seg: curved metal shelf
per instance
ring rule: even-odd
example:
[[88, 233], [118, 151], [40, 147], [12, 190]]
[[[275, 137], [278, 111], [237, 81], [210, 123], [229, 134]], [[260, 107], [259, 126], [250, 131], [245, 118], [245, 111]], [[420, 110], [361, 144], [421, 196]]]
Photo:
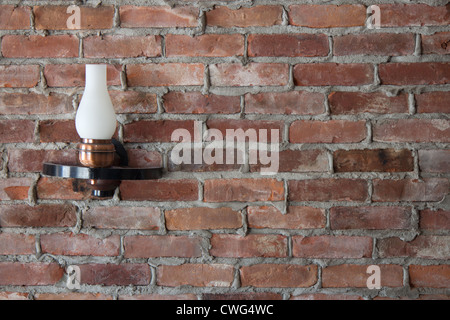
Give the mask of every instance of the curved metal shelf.
[[162, 167], [144, 168], [114, 167], [100, 168], [91, 168], [82, 166], [47, 163], [43, 163], [43, 174], [48, 176], [93, 180], [145, 180], [158, 179], [162, 177]]

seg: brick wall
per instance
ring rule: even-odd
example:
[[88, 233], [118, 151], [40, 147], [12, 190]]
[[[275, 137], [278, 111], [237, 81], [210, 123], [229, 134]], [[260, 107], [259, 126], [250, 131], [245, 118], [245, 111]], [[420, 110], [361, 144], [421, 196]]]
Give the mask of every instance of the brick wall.
[[[131, 299], [206, 299], [227, 298], [250, 299], [447, 299], [450, 286], [449, 186], [450, 156], [450, 63], [450, 8], [446, 1], [315, 1], [313, 6], [309, 1], [136, 1], [134, 5], [105, 0], [101, 2], [51, 1], [6, 1], [0, 4], [0, 141], [1, 145], [0, 200], [0, 298], [37, 299]], [[75, 162], [78, 138], [74, 124], [75, 112], [83, 92], [85, 63], [108, 63], [108, 87], [118, 115], [117, 138], [126, 145], [132, 166], [164, 166], [164, 176], [161, 180], [123, 182], [112, 199], [93, 200], [84, 181], [44, 177], [41, 173], [43, 161]], [[280, 129], [280, 172], [272, 176], [261, 176], [259, 164], [173, 164], [171, 134], [179, 127], [192, 131], [197, 120], [207, 129]], [[82, 288], [74, 291], [67, 289], [65, 269], [70, 265], [80, 267]], [[366, 28], [366, 7], [373, 4], [381, 9], [381, 28]], [[380, 266], [382, 288], [371, 290], [366, 287], [368, 265]], [[74, 4], [80, 7], [81, 29], [69, 29], [67, 7]]]

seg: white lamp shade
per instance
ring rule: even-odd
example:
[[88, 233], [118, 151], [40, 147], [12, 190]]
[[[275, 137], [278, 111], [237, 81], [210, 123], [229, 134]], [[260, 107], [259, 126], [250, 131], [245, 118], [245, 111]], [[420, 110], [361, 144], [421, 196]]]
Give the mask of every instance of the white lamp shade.
[[76, 115], [76, 129], [81, 139], [99, 139], [106, 140], [111, 139], [116, 129], [116, 116], [114, 110], [107, 88], [107, 65], [98, 65], [88, 64], [86, 67], [86, 83], [84, 92]]

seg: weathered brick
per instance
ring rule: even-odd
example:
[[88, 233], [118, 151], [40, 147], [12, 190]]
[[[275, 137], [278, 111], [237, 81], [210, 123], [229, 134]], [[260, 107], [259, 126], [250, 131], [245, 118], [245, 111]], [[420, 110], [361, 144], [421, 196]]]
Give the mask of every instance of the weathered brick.
[[83, 40], [84, 57], [89, 58], [123, 58], [146, 57], [154, 57], [161, 56], [161, 37], [152, 35], [148, 36], [136, 36], [114, 35], [106, 35], [104, 36], [90, 36], [84, 39]]
[[8, 149], [8, 170], [12, 172], [41, 172], [43, 168], [43, 163], [50, 162], [48, 163], [72, 164], [72, 165], [77, 164], [78, 155], [77, 151], [73, 149], [63, 150], [46, 150], [24, 149]]
[[357, 179], [331, 179], [323, 178], [321, 179], [295, 180], [291, 180], [288, 182], [289, 194], [289, 200], [294, 201], [365, 201], [368, 195], [368, 187], [365, 180]]
[[100, 293], [91, 293], [73, 292], [68, 293], [37, 293], [33, 296], [35, 300], [44, 301], [48, 300], [49, 301], [55, 301], [53, 300], [62, 301], [66, 300], [69, 301], [80, 301], [89, 300], [87, 301], [96, 300], [113, 300], [113, 296]]
[[7, 291], [5, 292], [0, 292], [0, 301], [5, 300], [28, 300], [29, 294], [27, 293], [17, 292], [13, 292]]
[[[33, 7], [34, 20], [36, 29], [41, 30], [41, 29], [52, 30], [68, 30], [67, 21], [73, 14], [72, 10], [68, 12], [68, 6], [49, 6], [37, 6]], [[90, 29], [109, 29], [113, 26], [114, 8], [113, 6], [105, 6], [101, 5], [96, 7], [78, 6], [80, 10], [80, 21], [79, 29], [85, 30]]]
[[448, 193], [450, 184], [448, 179], [442, 178], [426, 178], [422, 180], [412, 179], [391, 180], [389, 179], [382, 180], [377, 178], [373, 182], [373, 191], [372, 200], [377, 202], [384, 201], [420, 201], [424, 202], [431, 201], [441, 201]]
[[233, 133], [235, 137], [241, 138], [240, 131], [238, 130], [242, 130], [244, 135], [248, 132], [248, 139], [255, 139], [252, 135], [254, 132], [258, 142], [262, 142], [261, 135], [265, 137], [267, 142], [273, 142], [277, 143], [282, 141], [283, 127], [283, 122], [275, 120], [253, 120], [241, 119], [237, 120], [231, 119], [209, 119], [206, 123], [208, 129], [215, 129], [220, 131], [223, 137], [227, 138], [227, 131], [229, 134], [229, 138], [233, 139]]
[[256, 229], [303, 229], [309, 229], [324, 228], [326, 224], [325, 210], [318, 208], [298, 206], [290, 206], [286, 214], [282, 214], [279, 210], [274, 207], [269, 207], [265, 206], [261, 207], [254, 207], [250, 206], [247, 210], [248, 227]]
[[211, 239], [211, 246], [210, 255], [217, 257], [232, 257], [236, 258], [257, 257], [286, 257], [288, 252], [287, 243], [287, 239], [285, 236], [277, 235], [268, 235], [252, 234], [244, 236], [224, 234], [214, 234]]
[[34, 254], [36, 250], [35, 245], [35, 235], [18, 234], [6, 233], [0, 233], [0, 255], [21, 255]]
[[373, 125], [373, 140], [379, 142], [450, 142], [450, 121], [445, 119], [390, 119], [386, 120], [381, 120]]
[[240, 212], [234, 210], [226, 207], [218, 208], [195, 207], [191, 208], [183, 208], [165, 211], [166, 228], [169, 230], [187, 230], [230, 229], [234, 229], [242, 227], [242, 220]]
[[227, 293], [223, 294], [207, 293], [203, 294], [202, 296], [204, 300], [282, 300], [282, 295], [277, 293], [267, 292], [242, 292], [240, 293]]
[[243, 35], [237, 34], [207, 34], [193, 37], [185, 35], [174, 35], [170, 34], [165, 37], [166, 49], [166, 55], [169, 57], [217, 57], [240, 56], [244, 56], [244, 39]]
[[307, 120], [300, 120], [292, 123], [289, 129], [289, 141], [292, 143], [343, 143], [360, 142], [366, 138], [366, 122], [363, 120], [356, 121], [344, 120], [331, 120], [327, 121]]
[[355, 86], [369, 84], [373, 83], [373, 68], [370, 64], [350, 63], [343, 64], [333, 63], [320, 63], [308, 64], [297, 64], [294, 68], [294, 82], [296, 86], [334, 86], [332, 85], [341, 86]]
[[380, 4], [379, 6], [382, 17], [380, 23], [381, 27], [417, 26], [421, 27], [426, 26], [431, 26], [448, 25], [448, 17], [447, 13], [450, 5], [442, 6], [432, 6], [425, 4]]
[[419, 225], [422, 230], [450, 230], [450, 210], [436, 210], [426, 209], [420, 211], [419, 214], [420, 216]]
[[409, 265], [409, 275], [410, 283], [413, 288], [446, 288], [450, 287], [450, 265], [431, 265], [427, 266], [417, 265]]
[[[450, 99], [450, 92], [428, 92], [416, 95], [415, 96], [416, 105], [418, 113], [450, 113], [450, 110], [448, 106], [448, 102]], [[450, 43], [449, 46], [450, 49]]]
[[0, 5], [0, 30], [13, 30], [30, 29], [30, 16], [31, 10], [29, 7], [9, 5]]
[[39, 65], [0, 65], [0, 88], [21, 87], [29, 87], [27, 88], [35, 87], [38, 83], [40, 79], [40, 69]]
[[119, 300], [197, 300], [197, 296], [194, 294], [185, 293], [187, 294], [142, 294], [124, 295], [120, 295], [118, 299]]
[[[322, 271], [322, 284], [324, 288], [347, 288], [351, 287], [358, 288], [367, 288], [367, 279], [371, 276], [367, 272], [368, 265], [361, 265], [344, 264], [325, 267]], [[403, 287], [403, 269], [401, 265], [383, 264], [379, 264], [381, 276], [380, 278], [381, 282], [381, 287]]]
[[450, 150], [419, 150], [418, 155], [419, 153], [419, 165], [421, 172], [444, 173], [450, 172]]
[[227, 28], [232, 27], [267, 27], [275, 25], [280, 25], [282, 22], [282, 15], [283, 11], [281, 6], [273, 5], [263, 5], [250, 8], [242, 7], [234, 10], [223, 6], [219, 6], [210, 11], [206, 12], [206, 22], [208, 26], [215, 26]]
[[204, 202], [221, 202], [238, 201], [243, 202], [266, 201], [280, 201], [284, 200], [284, 187], [283, 182], [273, 179], [211, 179], [204, 182]]
[[305, 265], [283, 264], [255, 264], [257, 265], [243, 266], [240, 269], [241, 286], [245, 287], [250, 286], [259, 288], [264, 287], [291, 288], [308, 287], [312, 286], [317, 282], [318, 272], [318, 267], [315, 265]]
[[240, 104], [240, 97], [236, 96], [214, 95], [215, 94], [204, 95], [200, 92], [177, 92], [173, 91], [163, 96], [164, 102], [164, 108], [167, 113], [205, 114], [230, 114], [239, 113], [241, 109]]
[[83, 180], [68, 178], [63, 178], [43, 177], [38, 180], [36, 189], [37, 197], [40, 199], [53, 199], [76, 200], [85, 200], [90, 198], [91, 192], [90, 188], [88, 186], [87, 180]]
[[421, 35], [422, 54], [450, 54], [450, 32], [438, 32], [432, 35]]
[[40, 139], [41, 142], [64, 142], [68, 143], [70, 142], [75, 143], [80, 141], [80, 138], [77, 133], [74, 120], [44, 120], [39, 123], [39, 127]]
[[197, 27], [198, 23], [199, 9], [192, 7], [179, 7], [171, 8], [168, 6], [142, 6], [122, 5], [119, 10], [121, 25], [122, 28], [157, 28], [180, 27]]
[[287, 64], [275, 63], [250, 63], [245, 66], [239, 63], [224, 64], [215, 64], [209, 66], [211, 82], [211, 86], [234, 86], [232, 87], [241, 86], [283, 86], [288, 84], [289, 78], [289, 67]]
[[60, 233], [56, 233], [54, 234], [45, 234], [41, 235], [40, 240], [41, 248], [43, 253], [48, 253], [56, 255], [81, 256], [118, 256], [120, 253], [120, 237], [117, 235], [110, 236], [106, 238], [102, 239], [97, 238], [84, 234]]
[[450, 81], [450, 63], [446, 62], [421, 62], [419, 63], [387, 63], [379, 65], [379, 76], [382, 84], [387, 85], [427, 85], [448, 84]]
[[194, 257], [198, 257], [202, 256], [201, 241], [200, 237], [178, 236], [161, 236], [126, 236], [124, 239], [125, 258], [139, 258], [162, 257], [182, 257], [187, 258]]
[[402, 34], [387, 33], [381, 34], [379, 33], [373, 34], [352, 35], [354, 34], [334, 37], [334, 55], [338, 56], [349, 55], [379, 55], [392, 56], [411, 55], [414, 53], [415, 45], [415, 36], [412, 34]]
[[328, 56], [329, 48], [328, 37], [324, 34], [251, 34], [248, 38], [248, 54], [252, 57], [268, 56], [275, 57], [292, 57], [303, 56], [307, 57], [324, 56]]
[[74, 227], [76, 224], [76, 210], [74, 206], [66, 204], [58, 205], [60, 204], [41, 204], [33, 207], [25, 204], [21, 204], [19, 205], [0, 205], [0, 227]]
[[324, 113], [325, 110], [324, 105], [324, 98], [323, 94], [319, 93], [303, 91], [290, 91], [292, 92], [280, 93], [270, 93], [248, 94], [245, 95], [245, 112], [249, 114], [272, 114], [315, 115]]
[[0, 285], [15, 286], [31, 286], [54, 285], [63, 277], [64, 269], [55, 263], [30, 263], [8, 262], [0, 262]]
[[[49, 87], [85, 87], [85, 65], [81, 64], [47, 64], [44, 69], [44, 75], [46, 82]], [[121, 85], [120, 76], [121, 66], [117, 66], [109, 64], [107, 67], [107, 85]]]
[[111, 90], [109, 94], [116, 113], [121, 114], [133, 113], [140, 114], [145, 114], [156, 113], [158, 108], [157, 102], [157, 98], [156, 94], [137, 91], [121, 91]]
[[413, 241], [404, 241], [399, 238], [395, 237], [380, 239], [377, 241], [377, 245], [379, 256], [383, 258], [390, 257], [414, 257], [432, 259], [450, 259], [450, 237], [446, 236], [417, 236]]
[[162, 265], [157, 268], [157, 284], [161, 286], [175, 287], [179, 286], [188, 285], [196, 287], [230, 287], [233, 281], [234, 267], [230, 265], [220, 264], [184, 264], [180, 265]]
[[81, 284], [96, 285], [103, 285], [110, 286], [114, 285], [123, 286], [133, 285], [138, 286], [145, 286], [149, 285], [151, 278], [150, 266], [147, 264], [141, 264], [123, 263], [118, 265], [114, 264], [83, 264], [79, 265], [81, 276]]
[[366, 8], [362, 5], [291, 5], [289, 8], [289, 21], [291, 25], [315, 28], [324, 28], [347, 27], [362, 26], [365, 24], [366, 16]]
[[366, 149], [362, 150], [338, 150], [333, 153], [333, 164], [335, 172], [409, 172], [414, 170], [414, 160], [411, 151], [405, 149], [401, 150], [389, 149]]
[[143, 230], [159, 230], [160, 210], [159, 208], [149, 207], [127, 207], [118, 206], [114, 207], [92, 207], [83, 214], [83, 226], [88, 228], [105, 229], [122, 229], [126, 230], [130, 229]]
[[198, 182], [195, 180], [150, 180], [140, 181], [124, 180], [120, 186], [120, 192], [122, 200], [153, 201], [194, 201], [198, 199]]
[[12, 143], [29, 142], [33, 142], [34, 138], [35, 122], [31, 120], [18, 120], [13, 119], [9, 120], [0, 120], [0, 143]]
[[128, 85], [133, 87], [136, 86], [198, 86], [203, 85], [204, 69], [204, 65], [196, 63], [164, 63], [160, 64], [136, 64], [128, 65], [126, 72]]
[[0, 113], [3, 114], [22, 115], [39, 114], [64, 114], [73, 113], [72, 101], [70, 96], [57, 93], [50, 93], [48, 96], [34, 93], [0, 93]]
[[4, 57], [13, 58], [73, 58], [78, 57], [79, 40], [77, 36], [73, 35], [58, 35], [46, 36], [32, 35], [28, 36], [22, 35], [5, 35], [2, 40], [2, 53]]
[[28, 196], [29, 190], [33, 182], [31, 178], [8, 178], [4, 179], [0, 179], [0, 200], [27, 200]]
[[355, 114], [366, 113], [381, 114], [402, 113], [406, 113], [409, 111], [408, 104], [408, 95], [404, 94], [400, 94], [394, 97], [390, 97], [381, 92], [366, 93], [362, 92], [332, 92], [328, 97], [331, 113], [336, 115], [347, 114]]
[[192, 140], [194, 137], [194, 121], [190, 120], [140, 120], [142, 121], [137, 121], [124, 125], [124, 142], [178, 142], [176, 141], [172, 141], [172, 133], [178, 129], [184, 129], [190, 132]]
[[411, 225], [411, 209], [407, 207], [386, 207], [379, 206], [375, 207], [334, 207], [330, 209], [330, 225], [331, 229], [341, 230], [354, 229], [377, 230], [387, 230], [408, 229]]
[[335, 259], [342, 258], [370, 258], [372, 255], [372, 238], [368, 237], [346, 236], [311, 236], [307, 237], [301, 236], [295, 236], [292, 238], [293, 254], [294, 257], [307, 258], [331, 258]]

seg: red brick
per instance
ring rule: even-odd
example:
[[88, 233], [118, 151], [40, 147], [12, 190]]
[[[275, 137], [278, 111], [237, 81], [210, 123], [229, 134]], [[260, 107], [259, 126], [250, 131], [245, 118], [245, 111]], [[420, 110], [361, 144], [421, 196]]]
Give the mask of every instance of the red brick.
[[75, 200], [85, 200], [90, 198], [91, 192], [90, 188], [88, 186], [87, 180], [72, 179], [64, 178], [57, 178], [43, 177], [39, 179], [36, 187], [37, 197], [40, 199], [52, 199]]
[[9, 120], [0, 120], [0, 143], [12, 143], [29, 142], [33, 142], [34, 138], [35, 122], [30, 120], [16, 120], [13, 119]]
[[185, 285], [189, 285], [195, 287], [230, 287], [234, 278], [234, 267], [230, 265], [220, 264], [184, 264], [180, 265], [162, 265], [157, 268], [157, 284], [160, 286], [176, 287]]
[[383, 258], [396, 257], [412, 257], [431, 259], [450, 259], [450, 237], [446, 236], [417, 236], [413, 241], [404, 241], [396, 237], [385, 238], [377, 240], [377, 245], [379, 256]]
[[242, 227], [242, 220], [240, 212], [234, 210], [226, 207], [218, 208], [195, 207], [193, 208], [183, 208], [165, 211], [165, 216], [166, 228], [169, 230], [198, 230], [221, 229], [236, 229]]
[[8, 178], [6, 179], [0, 179], [0, 200], [27, 200], [30, 187], [33, 182], [31, 178]]
[[18, 205], [0, 205], [0, 226], [3, 227], [74, 227], [76, 224], [76, 210], [74, 206], [65, 204], [63, 205], [42, 204], [35, 206], [31, 206], [23, 204]]
[[36, 252], [35, 243], [35, 236], [31, 235], [22, 234], [0, 233], [0, 255], [22, 255], [33, 254]]
[[62, 301], [80, 301], [89, 300], [87, 301], [96, 300], [113, 300], [112, 296], [99, 293], [89, 293], [73, 292], [68, 293], [36, 293], [34, 296], [34, 300], [45, 301], [55, 301], [53, 300]]
[[415, 265], [409, 265], [409, 275], [410, 283], [413, 288], [441, 288], [448, 289], [450, 286], [450, 265], [431, 265], [427, 266]]
[[[419, 95], [415, 95], [415, 98], [417, 110], [418, 113], [450, 113], [448, 105], [448, 101], [450, 100], [450, 92], [427, 92]], [[449, 46], [450, 48], [450, 43]]]
[[24, 115], [37, 114], [62, 114], [73, 113], [72, 101], [70, 96], [56, 93], [50, 93], [48, 96], [34, 93], [0, 93], [0, 113], [3, 114]]
[[164, 108], [167, 113], [208, 114], [232, 114], [239, 113], [241, 109], [240, 104], [240, 96], [209, 95], [204, 95], [199, 92], [175, 92], [173, 91], [163, 96], [164, 102]]
[[301, 236], [293, 236], [292, 240], [293, 252], [293, 257], [308, 258], [329, 258], [333, 259], [346, 258], [370, 258], [372, 255], [372, 238], [368, 237], [344, 236], [330, 236], [327, 235], [323, 236], [311, 236], [307, 237]]
[[170, 63], [164, 63], [160, 64], [133, 64], [127, 66], [127, 81], [129, 86], [198, 86], [203, 85], [204, 69], [203, 64]]
[[379, 142], [450, 142], [450, 121], [445, 119], [400, 119], [396, 120], [392, 119], [381, 120], [373, 126], [373, 140]]
[[71, 58], [78, 57], [79, 40], [77, 36], [73, 35], [58, 35], [46, 36], [32, 35], [28, 36], [20, 35], [5, 35], [2, 40], [2, 53], [4, 57], [13, 58], [43, 58], [47, 57], [52, 58]]
[[40, 67], [37, 65], [2, 65], [0, 68], [0, 88], [19, 87], [29, 87], [27, 88], [35, 87], [38, 83], [40, 79]]
[[28, 300], [29, 295], [28, 293], [16, 292], [10, 292], [6, 291], [8, 292], [0, 292], [0, 301], [5, 300]]
[[199, 9], [192, 7], [179, 7], [171, 8], [168, 6], [159, 6], [143, 7], [128, 5], [122, 5], [119, 9], [121, 25], [122, 28], [157, 28], [180, 27], [197, 27], [198, 23]]
[[[35, 25], [36, 29], [59, 30], [68, 30], [67, 21], [73, 14], [72, 12], [67, 13], [68, 6], [35, 6], [33, 9]], [[114, 7], [112, 6], [99, 6], [95, 7], [79, 6], [80, 12], [80, 29], [86, 30], [87, 29], [109, 29], [113, 27]]]
[[30, 286], [53, 285], [55, 284], [63, 277], [64, 271], [58, 264], [54, 263], [49, 264], [47, 263], [30, 263], [8, 262], [0, 262], [0, 285]]
[[334, 207], [330, 209], [330, 228], [336, 230], [360, 229], [371, 230], [401, 230], [410, 228], [411, 224], [411, 209], [407, 207], [381, 207]]
[[390, 97], [381, 92], [366, 93], [360, 92], [332, 92], [328, 97], [331, 113], [336, 115], [347, 114], [371, 113], [378, 114], [405, 113], [409, 112], [408, 103], [408, 95], [404, 94], [400, 94], [394, 97]]
[[328, 179], [324, 178], [322, 179], [296, 180], [292, 180], [288, 182], [289, 194], [289, 200], [294, 201], [365, 201], [368, 195], [368, 188], [366, 180], [356, 179]]
[[413, 26], [431, 26], [448, 25], [448, 17], [447, 13], [449, 9], [449, 5], [445, 6], [430, 6], [426, 4], [380, 4], [379, 6], [381, 13], [381, 27], [390, 27]]
[[153, 207], [127, 207], [117, 206], [115, 207], [92, 207], [83, 214], [83, 226], [89, 228], [103, 229], [146, 230], [160, 230], [160, 209]]
[[420, 181], [415, 179], [387, 180], [374, 179], [373, 184], [373, 191], [372, 200], [377, 202], [384, 201], [441, 201], [448, 193], [450, 184], [448, 179], [442, 178], [426, 178]]
[[193, 37], [185, 35], [176, 35], [168, 34], [165, 39], [167, 57], [181, 57], [185, 56], [190, 57], [217, 57], [240, 56], [244, 56], [244, 39], [243, 35], [237, 34], [207, 34]]
[[206, 22], [208, 26], [215, 26], [227, 28], [232, 27], [267, 27], [282, 24], [282, 15], [283, 11], [281, 6], [271, 5], [266, 5], [264, 6], [257, 6], [249, 8], [242, 7], [234, 10], [223, 6], [219, 6], [210, 11], [206, 12]]
[[439, 32], [432, 35], [421, 35], [422, 54], [450, 54], [450, 32]]
[[450, 172], [450, 150], [419, 150], [418, 155], [419, 153], [419, 166], [421, 172], [444, 173]]
[[248, 38], [248, 53], [250, 57], [270, 56], [273, 57], [294, 57], [303, 56], [308, 57], [323, 56], [327, 56], [329, 52], [329, 48], [328, 37], [324, 34], [251, 34]]
[[364, 300], [364, 298], [360, 296], [356, 295], [344, 294], [327, 294], [318, 293], [314, 294], [303, 294], [295, 296], [291, 296], [290, 300], [338, 300], [342, 301], [343, 300]]
[[223, 294], [209, 293], [202, 294], [203, 300], [281, 300], [283, 299], [282, 295], [278, 293], [266, 292], [242, 292], [238, 293], [225, 293]]
[[245, 266], [241, 266], [240, 271], [241, 283], [242, 287], [252, 286], [253, 287], [267, 287], [288, 288], [311, 287], [317, 282], [318, 273], [318, 269], [316, 265], [305, 265], [283, 264], [255, 264], [257, 265]]
[[10, 5], [0, 5], [0, 30], [13, 30], [30, 29], [30, 15], [31, 11], [29, 7], [18, 6]]
[[366, 138], [366, 122], [363, 120], [358, 121], [340, 120], [319, 121], [309, 120], [300, 120], [292, 123], [289, 130], [290, 143], [343, 143], [360, 142]]
[[24, 149], [8, 149], [8, 170], [12, 172], [41, 172], [43, 168], [43, 163], [48, 162], [52, 163], [71, 164], [77, 164], [78, 155], [77, 151], [73, 149], [61, 150], [46, 150]]
[[68, 143], [72, 142], [75, 143], [80, 141], [78, 134], [75, 127], [75, 120], [45, 120], [40, 122], [39, 126], [40, 140], [42, 142], [64, 142]]
[[[250, 138], [252, 132], [256, 134], [256, 138], [258, 142], [261, 142], [261, 137], [265, 132], [265, 136], [268, 142], [273, 142], [272, 137], [278, 139], [275, 143], [281, 142], [282, 138], [283, 126], [283, 121], [255, 120], [248, 120], [244, 119], [240, 120], [220, 119], [211, 119], [206, 122], [208, 129], [218, 129], [226, 140], [227, 131], [232, 135], [233, 134], [240, 137], [240, 128], [243, 132], [243, 134], [248, 133]], [[276, 131], [274, 130], [278, 130], [278, 136], [275, 135]], [[231, 135], [230, 139], [233, 138]], [[274, 133], [272, 136], [272, 132]]]
[[116, 113], [121, 114], [132, 113], [147, 114], [156, 113], [158, 108], [157, 102], [157, 98], [156, 94], [137, 91], [118, 91], [114, 90], [112, 91], [108, 91]]
[[[279, 166], [277, 172], [327, 172], [329, 168], [328, 167], [328, 156], [326, 151], [314, 149], [308, 150], [288, 150], [280, 151], [278, 155], [279, 159]], [[260, 161], [258, 155], [258, 163], [254, 165], [250, 165], [250, 172], [256, 172], [261, 170], [261, 168], [269, 167], [269, 165], [262, 165]]]
[[335, 85], [340, 86], [355, 86], [369, 84], [373, 83], [374, 78], [373, 75], [373, 67], [369, 64], [347, 63], [349, 64], [326, 63], [317, 63], [313, 64], [297, 64], [294, 68], [294, 82], [296, 86], [331, 86]]
[[345, 27], [364, 26], [366, 18], [366, 8], [362, 5], [342, 5], [338, 6], [334, 5], [291, 5], [289, 8], [289, 21], [291, 25], [315, 28], [326, 28]]
[[157, 151], [153, 151], [142, 149], [128, 149], [127, 152], [128, 153], [129, 167], [136, 168], [145, 168], [158, 167], [162, 167], [162, 158], [161, 154]]
[[185, 258], [198, 257], [202, 256], [201, 238], [197, 237], [181, 236], [172, 236], [126, 236], [124, 239], [125, 258], [140, 258], [163, 257], [181, 257]]
[[191, 134], [192, 139], [194, 139], [193, 135], [194, 133], [194, 121], [190, 120], [140, 120], [142, 121], [137, 121], [124, 125], [124, 142], [176, 142], [178, 141], [172, 141], [172, 134], [175, 130], [180, 129], [188, 130]]
[[420, 223], [419, 225], [422, 230], [450, 230], [450, 210], [436, 210], [426, 209], [420, 211]]
[[136, 36], [114, 35], [106, 35], [104, 36], [90, 36], [84, 39], [83, 42], [84, 57], [89, 58], [125, 58], [148, 57], [154, 57], [161, 56], [161, 36]]
[[325, 110], [324, 105], [324, 98], [323, 94], [319, 93], [303, 91], [290, 91], [292, 92], [275, 93], [277, 92], [270, 93], [248, 94], [245, 95], [245, 112], [248, 114], [265, 114], [310, 115], [315, 115], [324, 113]]
[[[47, 64], [44, 69], [44, 75], [46, 82], [49, 87], [85, 87], [85, 65], [81, 64], [62, 64], [58, 65], [54, 64]], [[121, 66], [107, 65], [107, 85], [121, 85], [120, 76]]]
[[[367, 279], [371, 276], [367, 272], [368, 265], [358, 265], [344, 264], [342, 265], [338, 265], [325, 267], [322, 271], [322, 284], [324, 288], [345, 288], [349, 287], [362, 288], [367, 288]], [[378, 265], [380, 268], [381, 287], [403, 287], [403, 267], [398, 265], [383, 264], [385, 265]]]
[[274, 207], [262, 206], [264, 207], [248, 207], [248, 211], [247, 218], [249, 227], [255, 229], [262, 229], [266, 228], [271, 229], [296, 229], [300, 230], [305, 229], [309, 229], [324, 228], [326, 224], [325, 210], [318, 208], [299, 206], [290, 206], [286, 214], [282, 214], [279, 210]]
[[354, 35], [353, 34], [334, 37], [334, 55], [338, 56], [349, 55], [381, 55], [390, 56], [413, 55], [415, 48], [415, 36], [412, 34], [403, 34], [385, 33], [383, 34], [377, 33], [370, 34]]
[[284, 187], [283, 182], [275, 179], [213, 179], [209, 180], [206, 180], [204, 184], [204, 202], [221, 202], [238, 201], [243, 202], [266, 201], [284, 201]]
[[379, 75], [382, 85], [422, 85], [445, 84], [450, 83], [450, 63], [446, 62], [422, 62], [420, 63], [387, 63], [379, 65]]
[[85, 234], [61, 233], [54, 234], [44, 234], [40, 236], [40, 241], [42, 252], [56, 255], [79, 256], [118, 256], [120, 253], [120, 237], [116, 235], [101, 239]]
[[133, 285], [138, 286], [146, 286], [150, 284], [151, 276], [150, 266], [147, 264], [139, 264], [123, 263], [118, 265], [114, 264], [85, 264], [79, 265], [81, 277], [81, 284], [96, 285], [103, 285], [110, 286], [114, 285], [123, 286]]
[[129, 295], [120, 295], [118, 299], [119, 300], [197, 300], [197, 296], [194, 294], [185, 293], [187, 294], [140, 294], [136, 295], [136, 294], [128, 296]]
[[288, 84], [289, 78], [289, 67], [287, 64], [273, 63], [250, 63], [245, 66], [239, 63], [234, 63], [230, 64], [215, 64], [209, 66], [211, 82], [212, 86], [283, 86]]
[[333, 153], [333, 160], [334, 172], [409, 172], [414, 170], [414, 160], [411, 151], [405, 149], [401, 150], [389, 149], [366, 149], [362, 150], [338, 150]]
[[198, 184], [197, 180], [158, 180], [136, 181], [122, 181], [120, 188], [120, 192], [122, 200], [153, 201], [194, 201], [198, 199]]
[[277, 235], [268, 235], [252, 234], [244, 236], [224, 234], [214, 234], [211, 239], [211, 246], [210, 255], [217, 257], [230, 257], [235, 258], [258, 257], [286, 257], [288, 252], [287, 243], [287, 239], [285, 236]]

